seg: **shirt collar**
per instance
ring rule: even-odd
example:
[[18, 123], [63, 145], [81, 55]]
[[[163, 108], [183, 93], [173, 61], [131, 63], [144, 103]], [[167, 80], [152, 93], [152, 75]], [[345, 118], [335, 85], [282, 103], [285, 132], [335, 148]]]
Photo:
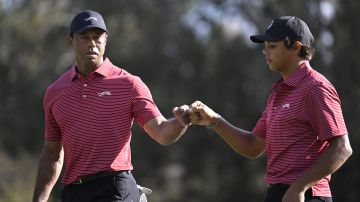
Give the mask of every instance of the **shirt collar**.
[[[101, 65], [93, 72], [95, 72], [105, 77], [109, 77], [111, 74], [111, 70], [113, 65], [112, 64], [108, 58], [105, 58], [105, 59]], [[71, 81], [76, 78], [76, 77], [78, 73], [76, 69], [76, 63], [74, 63], [71, 68], [70, 71], [70, 79]]]
[[275, 83], [273, 85], [273, 89], [277, 89], [282, 86], [286, 86], [291, 88], [295, 88], [299, 86], [302, 80], [312, 69], [312, 68], [307, 60], [306, 62], [301, 63], [295, 71], [285, 80], [281, 79]]

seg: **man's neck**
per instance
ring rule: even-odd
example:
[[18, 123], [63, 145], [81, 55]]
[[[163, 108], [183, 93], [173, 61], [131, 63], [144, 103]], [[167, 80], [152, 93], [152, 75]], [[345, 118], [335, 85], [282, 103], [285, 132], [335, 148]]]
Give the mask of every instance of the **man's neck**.
[[84, 77], [87, 78], [89, 74], [90, 74], [95, 71], [96, 71], [97, 68], [102, 64], [104, 60], [102, 58], [99, 62], [95, 63], [89, 62], [91, 63], [83, 63], [76, 61], [77, 72]]

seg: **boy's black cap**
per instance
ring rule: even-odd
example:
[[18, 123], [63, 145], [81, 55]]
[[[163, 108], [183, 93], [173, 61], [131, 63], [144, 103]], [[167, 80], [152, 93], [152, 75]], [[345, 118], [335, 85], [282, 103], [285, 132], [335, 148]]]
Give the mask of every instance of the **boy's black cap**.
[[250, 36], [251, 41], [258, 43], [264, 43], [264, 41], [278, 41], [285, 40], [287, 37], [291, 41], [299, 41], [302, 45], [306, 45], [310, 46], [314, 40], [313, 36], [309, 28], [305, 22], [298, 18], [294, 16], [282, 16], [273, 20], [268, 27], [264, 35], [254, 35]]
[[107, 32], [106, 26], [102, 16], [97, 12], [89, 10], [85, 10], [78, 13], [76, 15], [73, 19], [71, 23], [70, 29], [70, 33], [74, 33], [78, 34], [83, 32], [91, 28], [98, 28], [103, 30]]

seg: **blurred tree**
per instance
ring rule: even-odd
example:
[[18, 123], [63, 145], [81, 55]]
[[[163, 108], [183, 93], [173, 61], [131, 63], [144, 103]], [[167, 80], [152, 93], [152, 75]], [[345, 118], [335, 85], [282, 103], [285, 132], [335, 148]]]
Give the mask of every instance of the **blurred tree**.
[[356, 47], [360, 46], [360, 40], [355, 37], [360, 33], [360, 29], [356, 24], [357, 19], [360, 19], [360, 13], [356, 10], [360, 7], [360, 2], [355, 0], [351, 0], [344, 2], [337, 2], [334, 4], [336, 16], [332, 19], [331, 23], [327, 24], [326, 29], [330, 30], [333, 38], [324, 36], [322, 40], [325, 42], [334, 42], [328, 47], [329, 55], [332, 59], [329, 65], [329, 75], [334, 83], [342, 100], [342, 106], [349, 133], [352, 146], [355, 152], [343, 168], [340, 169], [333, 177], [333, 185], [334, 199], [341, 201], [359, 201], [360, 199], [359, 189], [360, 179], [360, 156], [357, 151], [360, 143], [360, 129], [359, 125], [360, 115], [360, 83], [359, 79], [360, 73], [360, 61], [358, 60], [359, 52]]
[[[59, 72], [56, 71], [58, 67], [69, 63], [69, 59], [65, 52], [65, 39], [66, 27], [61, 26], [68, 21], [65, 12], [61, 12], [64, 7], [63, 2], [45, 1], [4, 1], [9, 3], [5, 10], [3, 7], [2, 17], [0, 20], [1, 29], [0, 68], [1, 91], [0, 95], [4, 98], [0, 100], [1, 111], [0, 118], [1, 128], [0, 126], [0, 149], [5, 149], [15, 156], [22, 148], [30, 151], [34, 151], [38, 149], [41, 141], [39, 134], [43, 134], [43, 125], [42, 98], [47, 85]], [[62, 62], [67, 59], [66, 63]]]

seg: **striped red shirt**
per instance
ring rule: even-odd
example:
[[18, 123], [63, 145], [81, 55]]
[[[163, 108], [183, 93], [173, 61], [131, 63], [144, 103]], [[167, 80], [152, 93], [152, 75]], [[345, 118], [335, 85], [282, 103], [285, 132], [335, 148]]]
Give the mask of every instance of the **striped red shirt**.
[[115, 66], [106, 58], [102, 65], [98, 67], [96, 71], [90, 74], [86, 79], [80, 75], [76, 73], [76, 65], [73, 65], [71, 69], [65, 73], [51, 85], [47, 89], [44, 99], [45, 121], [45, 139], [49, 141], [61, 141], [64, 149], [65, 170], [62, 182], [68, 184], [72, 182], [81, 176], [107, 170], [132, 170], [130, 146], [131, 134], [131, 129], [134, 119], [142, 126], [151, 119], [161, 114], [153, 101], [149, 90], [139, 77], [130, 74], [124, 70]]
[[[273, 85], [273, 90], [267, 102], [266, 108], [262, 116], [253, 130], [253, 134], [265, 139], [266, 144], [267, 166], [267, 170], [265, 179], [267, 183], [279, 183], [290, 184], [302, 175], [304, 171], [312, 165], [319, 158], [329, 145], [328, 140], [333, 137], [337, 136], [346, 135], [347, 131], [343, 117], [338, 94], [332, 84], [322, 75], [311, 68], [308, 62], [300, 65], [298, 69], [286, 80], [280, 80]], [[329, 186], [330, 176], [327, 176], [316, 184], [312, 189], [315, 196], [331, 196], [331, 191]]]

